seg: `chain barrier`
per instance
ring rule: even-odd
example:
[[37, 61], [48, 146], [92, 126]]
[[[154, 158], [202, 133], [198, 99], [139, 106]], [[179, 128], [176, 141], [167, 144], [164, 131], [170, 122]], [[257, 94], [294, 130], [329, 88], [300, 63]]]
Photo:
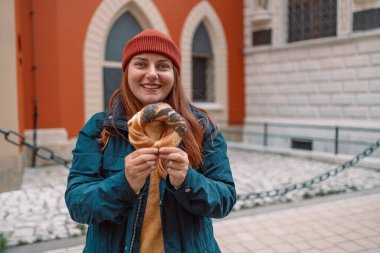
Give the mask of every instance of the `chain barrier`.
[[[366, 157], [371, 155], [376, 149], [380, 147], [380, 138], [379, 140], [354, 157], [350, 160], [338, 166], [334, 169], [328, 171], [324, 173], [303, 182], [293, 184], [280, 188], [276, 188], [271, 190], [237, 195], [237, 200], [253, 200], [253, 199], [282, 196], [292, 191], [307, 188], [309, 188], [313, 185], [324, 181], [333, 176], [335, 176], [341, 172], [357, 164], [358, 162]], [[45, 147], [41, 146], [36, 146], [26, 142], [24, 136], [14, 131], [4, 131], [0, 128], [0, 133], [4, 135], [5, 140], [17, 146], [23, 145], [34, 150], [36, 152], [36, 156], [44, 160], [52, 160], [59, 164], [63, 165], [69, 169], [69, 161], [59, 156], [55, 155], [53, 151]]]
[[309, 188], [316, 183], [320, 183], [324, 181], [333, 176], [335, 176], [341, 172], [357, 164], [361, 160], [370, 155], [378, 148], [380, 147], [380, 139], [375, 143], [357, 155], [350, 160], [338, 166], [334, 169], [328, 171], [324, 173], [303, 182], [288, 185], [282, 188], [276, 188], [271, 190], [244, 194], [238, 195], [237, 198], [239, 200], [250, 200], [269, 197], [273, 198], [274, 197], [282, 196], [292, 191], [301, 189], [305, 188]]
[[38, 146], [28, 143], [23, 135], [11, 130], [9, 131], [4, 131], [0, 128], [0, 133], [4, 135], [4, 139], [8, 142], [13, 144], [17, 146], [19, 146], [23, 145], [31, 149], [35, 152], [36, 156], [44, 160], [52, 160], [59, 164], [63, 165], [67, 168], [69, 168], [69, 166], [70, 162], [67, 160], [57, 155], [50, 149], [42, 146]]

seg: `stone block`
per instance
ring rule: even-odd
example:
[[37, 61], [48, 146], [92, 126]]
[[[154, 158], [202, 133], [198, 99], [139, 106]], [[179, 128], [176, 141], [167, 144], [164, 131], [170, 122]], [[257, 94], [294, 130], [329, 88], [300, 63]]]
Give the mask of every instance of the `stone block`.
[[258, 71], [260, 72], [258, 73], [265, 73], [269, 74], [272, 73], [276, 73], [277, 71], [278, 66], [275, 64], [266, 63], [259, 66], [256, 66], [257, 70]]
[[286, 62], [282, 63], [279, 63], [278, 66], [278, 71], [281, 72], [289, 72], [296, 71], [297, 69], [297, 64], [294, 62]]
[[335, 56], [340, 56], [354, 54], [356, 51], [356, 45], [353, 43], [347, 43], [343, 44], [339, 43], [338, 44], [333, 46], [332, 49], [332, 55]]
[[338, 106], [322, 106], [320, 109], [320, 116], [323, 118], [342, 118], [343, 115], [342, 108]]
[[289, 104], [300, 105], [307, 105], [308, 103], [308, 97], [303, 95], [289, 95], [288, 98]]
[[309, 100], [308, 100], [311, 105], [325, 105], [330, 104], [330, 96], [328, 95], [313, 95], [315, 96], [310, 96]]
[[380, 118], [380, 106], [374, 106], [370, 107], [370, 115], [372, 119], [376, 119], [379, 120]]
[[300, 61], [298, 65], [298, 69], [302, 71], [309, 70], [314, 70], [319, 69], [320, 64], [318, 60], [307, 60], [303, 61]]
[[331, 98], [331, 103], [334, 105], [351, 105], [355, 104], [355, 96], [353, 95], [349, 95], [340, 94], [336, 95], [333, 95]]
[[340, 70], [333, 70], [332, 73], [333, 80], [355, 80], [356, 78], [355, 70], [351, 69], [344, 69]]
[[22, 177], [24, 172], [24, 166], [23, 166], [21, 157], [17, 154], [18, 155], [1, 156], [0, 159], [0, 193], [3, 192], [19, 189], [21, 185], [22, 181]]
[[276, 92], [276, 93], [285, 94], [296, 94], [298, 90], [297, 91], [298, 85], [299, 84], [282, 84], [284, 85], [279, 85], [275, 86]]
[[295, 82], [307, 82], [308, 80], [308, 74], [303, 72], [297, 72], [295, 73], [291, 73], [288, 75], [288, 79], [286, 79], [283, 81], [288, 80], [290, 83]]
[[279, 105], [283, 105], [288, 104], [287, 97], [284, 95], [270, 95], [272, 96], [268, 96], [268, 98], [266, 99], [268, 99], [267, 103], [270, 104]]
[[329, 57], [331, 54], [331, 48], [329, 47], [316, 47], [312, 49], [310, 49], [310, 56], [313, 58], [320, 58]]
[[288, 78], [288, 75], [286, 74], [274, 73], [276, 74], [269, 74], [269, 72], [267, 78], [270, 84], [271, 83], [286, 83]]
[[355, 92], [353, 93], [362, 92], [367, 92], [368, 90], [368, 81], [362, 80], [360, 81], [345, 81], [343, 87], [345, 92]]
[[248, 58], [249, 62], [255, 64], [259, 63], [262, 64], [260, 63], [270, 62], [270, 58], [268, 53], [258, 53], [253, 55], [251, 55], [253, 56]]
[[318, 85], [316, 84], [307, 83], [305, 84], [301, 84], [297, 86], [297, 93], [298, 93], [302, 94], [300, 93], [317, 94], [318, 92]]
[[310, 72], [309, 77], [310, 81], [314, 82], [323, 81], [327, 81], [331, 80], [331, 75], [330, 71], [315, 71], [311, 73]]
[[297, 112], [297, 108], [299, 107], [296, 106], [282, 106], [277, 109], [278, 115], [279, 116], [293, 116], [293, 117], [295, 116]]
[[372, 54], [371, 57], [371, 64], [374, 65], [380, 65], [380, 53], [376, 53], [378, 54]]
[[360, 105], [380, 105], [380, 94], [378, 93], [375, 93], [371, 94], [358, 94], [357, 97], [357, 103]]
[[358, 79], [380, 79], [380, 67], [369, 67], [367, 68], [363, 68], [357, 69], [357, 75]]
[[297, 115], [303, 117], [308, 117], [306, 118], [314, 117], [318, 117], [319, 113], [317, 108], [315, 107], [305, 106], [302, 106], [298, 107]]
[[366, 107], [360, 106], [362, 107], [356, 106], [351, 106], [347, 107], [343, 107], [344, 115], [349, 118], [363, 119], [367, 119], [369, 114], [369, 110], [368, 107]]
[[347, 67], [351, 67], [368, 66], [370, 62], [370, 60], [369, 55], [351, 55], [353, 56], [348, 56], [344, 57], [345, 64]]
[[358, 52], [361, 53], [373, 53], [371, 52], [378, 53], [380, 50], [380, 44], [378, 38], [379, 37], [374, 37], [376, 38], [366, 40], [362, 40], [358, 42]]
[[[273, 85], [262, 85], [259, 90], [261, 94], [276, 94], [277, 92], [277, 87]], [[254, 92], [253, 94], [255, 94]]]
[[309, 55], [309, 50], [307, 49], [296, 49], [294, 50], [290, 50], [286, 53], [288, 53], [287, 58], [290, 60], [300, 60], [307, 59]]
[[286, 51], [278, 51], [270, 53], [270, 58], [271, 62], [276, 62], [274, 63], [285, 61], [287, 60], [287, 56]]
[[342, 83], [340, 82], [326, 82], [319, 84], [319, 91], [322, 93], [338, 93], [342, 91]]
[[321, 59], [320, 64], [321, 69], [333, 69], [342, 68], [346, 65], [344, 65], [344, 60], [341, 58], [329, 58], [325, 59]]

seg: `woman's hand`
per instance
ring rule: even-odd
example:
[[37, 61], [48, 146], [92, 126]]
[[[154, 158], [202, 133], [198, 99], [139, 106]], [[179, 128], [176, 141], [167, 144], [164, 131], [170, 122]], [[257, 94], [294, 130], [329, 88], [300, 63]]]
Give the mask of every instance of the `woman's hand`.
[[128, 182], [131, 187], [137, 195], [143, 187], [145, 183], [146, 179], [150, 174], [156, 167], [158, 156], [158, 148], [141, 148], [131, 153], [125, 157], [125, 175]]
[[159, 156], [162, 160], [165, 165], [165, 169], [168, 174], [170, 182], [173, 186], [173, 187], [177, 189], [181, 187], [186, 177], [189, 165], [189, 161], [187, 153], [180, 149], [176, 147], [161, 147], [159, 150]]

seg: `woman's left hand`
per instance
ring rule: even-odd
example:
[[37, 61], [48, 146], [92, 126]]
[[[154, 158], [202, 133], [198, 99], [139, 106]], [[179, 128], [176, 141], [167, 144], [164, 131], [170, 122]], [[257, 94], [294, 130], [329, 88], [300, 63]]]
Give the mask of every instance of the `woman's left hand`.
[[181, 187], [186, 177], [189, 165], [189, 161], [187, 153], [180, 149], [176, 147], [161, 147], [159, 150], [159, 156], [162, 160], [165, 165], [165, 169], [168, 174], [170, 182], [176, 190]]

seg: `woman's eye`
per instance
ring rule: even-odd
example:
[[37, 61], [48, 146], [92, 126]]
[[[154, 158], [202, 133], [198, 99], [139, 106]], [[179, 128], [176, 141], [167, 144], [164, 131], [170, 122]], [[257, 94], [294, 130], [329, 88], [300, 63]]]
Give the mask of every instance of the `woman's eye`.
[[145, 63], [143, 62], [136, 62], [134, 65], [140, 68], [144, 67], [145, 65]]
[[159, 69], [164, 70], [169, 69], [169, 65], [167, 64], [159, 64], [158, 67]]

